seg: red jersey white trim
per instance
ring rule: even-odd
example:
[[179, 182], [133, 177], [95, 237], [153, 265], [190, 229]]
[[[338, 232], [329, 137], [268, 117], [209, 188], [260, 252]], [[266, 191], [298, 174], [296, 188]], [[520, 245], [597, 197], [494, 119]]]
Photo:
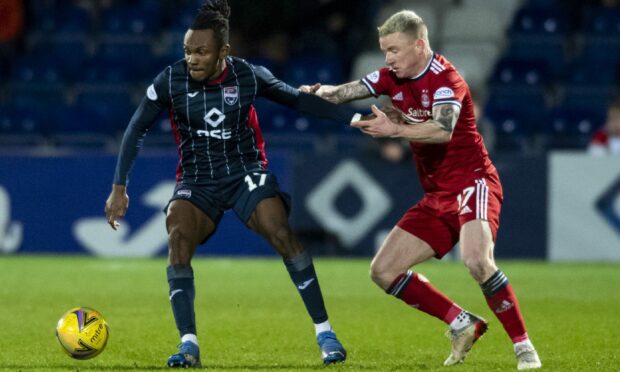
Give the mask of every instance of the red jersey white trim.
[[471, 95], [468, 85], [450, 62], [441, 55], [435, 53], [422, 73], [414, 78], [399, 79], [389, 68], [385, 67], [368, 75], [361, 80], [374, 96], [385, 95], [392, 98], [392, 104], [411, 118], [413, 122], [424, 122], [432, 119], [432, 107], [438, 104], [451, 104], [462, 108], [450, 141], [443, 144], [434, 144], [410, 143], [422, 186], [426, 192], [460, 192], [462, 185], [474, 175], [478, 178], [496, 172], [480, 135], [477, 131]]

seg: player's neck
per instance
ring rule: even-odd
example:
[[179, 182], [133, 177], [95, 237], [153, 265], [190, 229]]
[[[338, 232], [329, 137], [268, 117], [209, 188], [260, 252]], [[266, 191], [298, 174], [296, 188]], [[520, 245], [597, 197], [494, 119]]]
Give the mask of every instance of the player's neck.
[[227, 65], [226, 60], [224, 57], [218, 64], [215, 72], [213, 75], [209, 76], [207, 80], [210, 81], [217, 80], [223, 76], [221, 75], [225, 72]]
[[430, 49], [428, 49], [423, 52], [423, 58], [420, 59], [420, 63], [416, 66], [414, 73], [411, 77], [413, 79], [420, 77], [426, 70], [431, 62], [432, 59], [434, 55], [433, 51]]

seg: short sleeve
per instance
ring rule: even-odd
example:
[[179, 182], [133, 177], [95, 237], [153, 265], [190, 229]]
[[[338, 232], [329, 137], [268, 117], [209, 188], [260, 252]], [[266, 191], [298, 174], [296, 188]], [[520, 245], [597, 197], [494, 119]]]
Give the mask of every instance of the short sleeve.
[[366, 86], [371, 94], [376, 97], [382, 95], [389, 94], [390, 83], [392, 80], [390, 76], [390, 70], [387, 68], [382, 68], [370, 73], [361, 79], [362, 84]]
[[441, 104], [454, 104], [461, 107], [464, 98], [467, 93], [467, 85], [461, 76], [454, 70], [449, 70], [437, 76], [434, 82], [430, 93], [433, 98], [433, 106]]

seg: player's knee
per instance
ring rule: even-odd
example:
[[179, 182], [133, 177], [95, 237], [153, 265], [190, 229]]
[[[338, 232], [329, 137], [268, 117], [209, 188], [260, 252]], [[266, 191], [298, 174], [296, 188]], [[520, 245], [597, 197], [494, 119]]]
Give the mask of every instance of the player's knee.
[[384, 289], [388, 287], [394, 278], [394, 276], [391, 272], [388, 267], [376, 260], [373, 260], [370, 266], [369, 274], [372, 281], [380, 287]]
[[180, 227], [172, 227], [169, 231], [168, 239], [169, 253], [171, 262], [175, 264], [188, 264], [191, 258], [191, 253], [193, 250], [193, 245], [195, 244], [192, 240], [191, 235]]
[[268, 234], [268, 238], [273, 244], [280, 245], [285, 245], [291, 240], [292, 234], [291, 230], [283, 226], [277, 226], [271, 230]]
[[493, 262], [489, 258], [485, 257], [473, 256], [463, 258], [463, 260], [465, 265], [468, 269], [471, 275], [476, 281], [481, 282], [487, 277], [489, 272], [493, 272]]
[[272, 229], [267, 235], [267, 239], [274, 248], [284, 256], [294, 256], [301, 253], [301, 249], [296, 242], [294, 235], [291, 229], [287, 226], [279, 226]]

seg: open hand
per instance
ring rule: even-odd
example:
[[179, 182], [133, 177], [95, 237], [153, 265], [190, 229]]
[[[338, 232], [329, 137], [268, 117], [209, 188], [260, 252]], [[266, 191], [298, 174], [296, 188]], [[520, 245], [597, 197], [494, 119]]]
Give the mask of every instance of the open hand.
[[314, 94], [318, 91], [321, 86], [321, 84], [320, 83], [316, 83], [313, 85], [302, 85], [297, 89], [301, 92], [305, 93]]
[[105, 211], [107, 221], [114, 230], [117, 230], [120, 225], [118, 221], [120, 218], [124, 217], [126, 212], [128, 208], [129, 200], [126, 190], [125, 186], [119, 185], [114, 185], [111, 193], [106, 201], [105, 207], [104, 211]]
[[[374, 105], [371, 106], [372, 114], [362, 117], [362, 120], [351, 123], [351, 126], [359, 129], [364, 133], [376, 138], [387, 137], [397, 137], [400, 132], [401, 128], [398, 128], [404, 123], [404, 119], [402, 118], [400, 110], [396, 109], [392, 110], [385, 107], [381, 110]], [[387, 112], [381, 111], [385, 109]], [[393, 116], [394, 120], [391, 119]]]

